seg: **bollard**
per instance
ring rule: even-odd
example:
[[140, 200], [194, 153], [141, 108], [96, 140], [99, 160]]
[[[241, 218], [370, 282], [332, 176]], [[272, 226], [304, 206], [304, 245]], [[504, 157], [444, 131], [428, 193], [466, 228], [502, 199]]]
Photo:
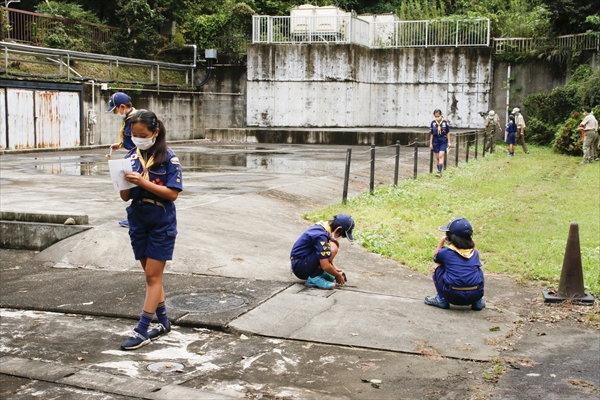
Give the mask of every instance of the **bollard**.
[[415, 137], [414, 148], [414, 179], [417, 179], [417, 174], [418, 156], [418, 139], [419, 138]]
[[487, 144], [487, 134], [488, 133], [484, 134], [483, 147], [482, 156], [484, 159], [485, 155], [485, 153], [486, 149], [485, 151]]
[[430, 151], [430, 156], [429, 171], [430, 175], [433, 171], [433, 166], [434, 152], [432, 148]]
[[398, 180], [399, 167], [400, 149], [400, 142], [398, 139], [396, 142], [396, 152], [395, 165], [394, 182], [394, 186], [397, 186]]
[[352, 149], [348, 147], [347, 152], [345, 171], [345, 174], [343, 190], [343, 204], [346, 204], [347, 200], [348, 191], [349, 175], [350, 171], [351, 155]]
[[459, 143], [460, 143], [458, 135], [457, 135], [456, 139], [456, 143], [455, 150], [456, 151], [455, 156], [455, 167], [458, 167], [459, 155]]
[[556, 292], [545, 290], [543, 292], [545, 302], [555, 303], [567, 300], [588, 305], [593, 305], [594, 301], [594, 297], [590, 294], [584, 291], [583, 277], [581, 257], [578, 227], [578, 223], [571, 223], [569, 231], [558, 291]]
[[466, 163], [468, 163], [469, 159], [470, 142], [471, 141], [467, 140], [466, 147]]
[[371, 145], [371, 162], [370, 181], [370, 193], [374, 193], [374, 185], [375, 165], [375, 145]]
[[476, 161], [478, 157], [478, 140], [479, 132], [480, 131], [476, 130], [475, 139], [475, 151], [474, 156]]

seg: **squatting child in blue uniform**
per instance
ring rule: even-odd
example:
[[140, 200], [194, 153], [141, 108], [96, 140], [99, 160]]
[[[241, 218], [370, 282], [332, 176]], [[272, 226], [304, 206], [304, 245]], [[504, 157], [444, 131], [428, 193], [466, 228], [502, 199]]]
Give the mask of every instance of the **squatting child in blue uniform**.
[[[152, 111], [139, 110], [131, 119], [132, 140], [136, 147], [125, 156], [131, 161], [133, 172], [125, 174], [125, 179], [138, 186], [119, 192], [124, 201], [132, 200], [127, 209], [130, 239], [136, 260], [140, 261], [146, 276], [146, 294], [142, 314], [137, 326], [133, 330], [131, 336], [122, 343], [121, 349], [126, 350], [137, 349], [171, 330], [166, 308], [162, 279], [166, 260], [172, 259], [177, 231], [176, 212], [174, 202], [183, 188], [181, 166], [175, 154], [166, 144], [166, 131], [163, 124]], [[155, 313], [159, 323], [149, 331], [149, 327]]]
[[505, 138], [506, 142], [509, 146], [509, 156], [514, 156], [514, 146], [516, 143], [516, 138], [517, 126], [515, 122], [515, 117], [513, 114], [509, 114], [509, 121], [505, 133]]
[[445, 154], [448, 148], [451, 148], [450, 131], [450, 127], [447, 121], [443, 118], [441, 110], [437, 109], [434, 112], [434, 119], [430, 125], [430, 149], [434, 151], [438, 173], [437, 171], [437, 176], [441, 178]]
[[351, 216], [347, 214], [337, 214], [332, 220], [319, 222], [305, 231], [294, 244], [290, 255], [292, 272], [300, 279], [306, 280], [306, 286], [324, 289], [333, 289], [337, 283], [343, 285], [346, 281], [345, 273], [335, 265], [334, 259], [339, 249], [338, 237], [346, 237], [350, 242], [354, 241], [352, 234], [355, 225]]
[[446, 236], [441, 239], [434, 253], [433, 259], [435, 263], [434, 268], [433, 279], [437, 292], [437, 296], [429, 296], [425, 298], [424, 303], [429, 305], [447, 309], [450, 304], [459, 305], [471, 305], [472, 310], [481, 310], [486, 306], [483, 299], [484, 291], [484, 277], [478, 252], [472, 239], [473, 230], [471, 224], [464, 218], [454, 218], [447, 226], [443, 226], [438, 229], [446, 232]]

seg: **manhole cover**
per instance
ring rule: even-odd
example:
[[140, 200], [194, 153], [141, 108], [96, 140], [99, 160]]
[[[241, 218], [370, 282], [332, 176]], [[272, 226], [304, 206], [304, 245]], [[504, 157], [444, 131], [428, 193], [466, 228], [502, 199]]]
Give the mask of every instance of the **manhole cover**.
[[172, 362], [159, 362], [148, 365], [147, 369], [153, 372], [161, 373], [170, 372], [182, 372], [184, 368], [183, 364]]
[[247, 303], [246, 299], [240, 296], [228, 293], [218, 292], [220, 293], [194, 293], [176, 296], [168, 298], [167, 302], [170, 308], [171, 307], [186, 311], [201, 312], [206, 312], [223, 311], [243, 306]]

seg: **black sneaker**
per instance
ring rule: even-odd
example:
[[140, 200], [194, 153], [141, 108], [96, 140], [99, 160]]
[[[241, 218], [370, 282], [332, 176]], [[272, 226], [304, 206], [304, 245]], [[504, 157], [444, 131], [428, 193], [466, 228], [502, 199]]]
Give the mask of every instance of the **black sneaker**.
[[171, 330], [170, 324], [169, 323], [169, 328], [166, 328], [163, 324], [159, 323], [154, 327], [154, 328], [148, 331], [148, 336], [150, 340], [155, 340], [159, 338], [161, 336], [169, 333]]
[[130, 337], [125, 340], [121, 345], [121, 350], [133, 350], [141, 347], [145, 345], [150, 343], [151, 341], [149, 337], [145, 336], [134, 329], [130, 332]]

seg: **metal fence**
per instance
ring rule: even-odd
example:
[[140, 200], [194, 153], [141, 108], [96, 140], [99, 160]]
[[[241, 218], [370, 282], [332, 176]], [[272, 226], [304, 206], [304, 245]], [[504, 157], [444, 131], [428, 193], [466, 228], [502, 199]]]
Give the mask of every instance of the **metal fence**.
[[376, 22], [374, 46], [387, 48], [408, 47], [450, 46], [454, 47], [467, 46], [489, 46], [490, 40], [490, 19], [467, 19], [466, 20], [446, 21], [437, 20], [423, 21], [410, 21]]
[[[68, 48], [75, 50], [96, 53], [110, 53], [111, 40], [112, 36], [119, 28], [57, 17], [3, 7], [10, 28], [6, 30], [0, 28], [0, 40], [47, 47]], [[4, 25], [7, 21], [1, 20], [0, 24]]]
[[534, 50], [550, 48], [553, 49], [561, 49], [573, 51], [594, 50], [600, 50], [600, 33], [587, 33], [561, 36], [554, 38], [548, 38], [544, 37], [536, 38], [498, 38], [494, 39], [494, 49], [496, 54], [511, 53], [529, 53]]
[[330, 16], [285, 16], [281, 17], [267, 16], [254, 16], [252, 42], [259, 43], [279, 44], [320, 42], [325, 43], [353, 43], [370, 47], [417, 47], [440, 46], [490, 46], [490, 19], [472, 19], [452, 21], [397, 21], [375, 22], [373, 31], [370, 23], [357, 17], [349, 15]]

